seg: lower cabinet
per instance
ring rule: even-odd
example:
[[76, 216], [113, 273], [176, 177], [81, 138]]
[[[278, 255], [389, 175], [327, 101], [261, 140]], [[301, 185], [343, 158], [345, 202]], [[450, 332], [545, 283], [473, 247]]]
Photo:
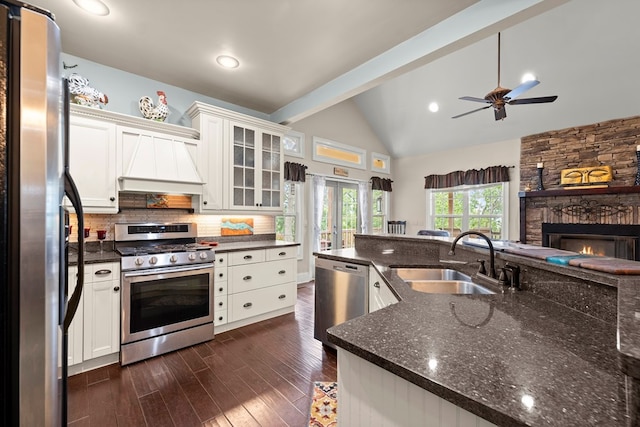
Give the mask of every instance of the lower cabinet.
[[216, 254], [216, 261], [214, 309], [214, 326], [217, 333], [294, 311], [297, 295], [297, 246], [241, 251]]
[[[83, 294], [75, 316], [70, 325], [68, 347], [68, 363], [71, 374], [115, 362], [119, 359], [120, 341], [120, 263], [86, 264]], [[77, 278], [77, 267], [73, 266], [68, 268], [70, 293], [75, 286]]]
[[369, 278], [369, 312], [375, 311], [396, 303], [399, 301], [398, 299], [385, 282], [378, 272], [375, 267], [370, 267]]

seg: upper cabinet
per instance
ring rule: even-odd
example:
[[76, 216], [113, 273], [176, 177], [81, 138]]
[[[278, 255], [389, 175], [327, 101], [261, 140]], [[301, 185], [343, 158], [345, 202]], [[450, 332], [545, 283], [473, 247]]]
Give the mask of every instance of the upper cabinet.
[[187, 112], [193, 120], [193, 126], [200, 130], [201, 138], [201, 146], [199, 157], [199, 172], [207, 180], [200, 205], [200, 211], [217, 210], [251, 211], [258, 212], [278, 212], [282, 210], [283, 167], [284, 161], [282, 142], [283, 135], [289, 128], [284, 126], [209, 105], [195, 102]]
[[69, 159], [69, 169], [78, 189], [85, 213], [116, 213], [118, 209], [118, 202], [117, 185], [118, 171], [116, 151], [116, 124], [92, 118], [73, 115], [70, 118], [69, 144], [70, 148]]

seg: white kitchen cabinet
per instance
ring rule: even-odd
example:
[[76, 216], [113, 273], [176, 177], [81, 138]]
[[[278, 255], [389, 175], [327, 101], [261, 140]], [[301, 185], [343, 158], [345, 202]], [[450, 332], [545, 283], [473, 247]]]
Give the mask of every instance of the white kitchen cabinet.
[[280, 212], [282, 207], [283, 172], [284, 158], [282, 142], [283, 136], [289, 129], [288, 127], [195, 101], [186, 113], [192, 118], [192, 125], [200, 131], [201, 146], [198, 152], [198, 168], [206, 182], [199, 208], [203, 213], [221, 210], [265, 212]]
[[70, 117], [69, 142], [70, 146], [69, 159], [69, 169], [78, 189], [85, 213], [118, 213], [117, 177], [119, 173], [117, 161], [116, 142], [116, 125], [113, 123], [86, 117], [72, 115]]
[[230, 122], [231, 147], [229, 160], [232, 165], [229, 178], [231, 183], [230, 209], [247, 210], [264, 210], [281, 211], [283, 180], [283, 166], [282, 135], [267, 132], [257, 127], [245, 125], [239, 122]]
[[370, 267], [369, 278], [369, 312], [375, 311], [396, 303], [398, 302], [398, 298], [393, 293], [378, 272], [375, 267]]
[[228, 312], [227, 308], [228, 304], [227, 255], [226, 253], [217, 253], [215, 257], [214, 272], [214, 327], [220, 326], [227, 323]]
[[115, 263], [87, 264], [84, 269], [90, 269], [90, 280], [85, 283], [84, 294], [84, 309], [83, 360], [87, 360], [119, 352], [120, 346], [120, 264]]
[[[294, 311], [297, 293], [297, 269], [296, 246], [288, 247], [239, 251], [222, 254], [216, 253], [216, 280], [222, 280], [217, 277], [223, 272], [226, 276], [226, 289], [227, 295], [223, 296], [217, 285], [214, 303], [217, 308], [226, 298], [226, 311], [222, 311], [226, 319], [219, 319], [216, 314], [216, 332], [221, 332], [243, 326]], [[225, 259], [220, 257], [226, 255]]]

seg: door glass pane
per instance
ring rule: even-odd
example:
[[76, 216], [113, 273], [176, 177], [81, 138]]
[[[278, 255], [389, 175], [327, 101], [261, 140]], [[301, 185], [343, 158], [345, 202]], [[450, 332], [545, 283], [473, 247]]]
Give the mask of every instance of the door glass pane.
[[239, 143], [237, 142], [242, 143], [244, 140], [244, 129], [240, 127], [236, 126], [234, 126], [234, 142]]
[[342, 219], [341, 217], [342, 231], [341, 235], [342, 243], [342, 248], [349, 248], [354, 247], [355, 240], [354, 236], [357, 230], [358, 214], [357, 189], [353, 188], [343, 188], [342, 195]]
[[245, 191], [245, 206], [255, 206], [254, 191], [250, 189], [249, 189]]
[[270, 151], [271, 149], [271, 135], [267, 134], [268, 133], [263, 133], [262, 136], [262, 146], [263, 150]]
[[262, 191], [262, 206], [267, 207], [271, 207], [271, 193], [268, 191]]
[[245, 160], [245, 166], [250, 167], [255, 167], [254, 149], [251, 149], [247, 148], [245, 152], [246, 159]]
[[244, 158], [243, 147], [235, 145], [234, 146], [234, 165], [243, 165], [244, 163]]
[[263, 162], [262, 166], [263, 170], [273, 170], [272, 160], [271, 157], [271, 153], [264, 151], [263, 150], [262, 157], [262, 162]]
[[234, 205], [239, 206], [240, 206], [244, 205], [244, 199], [243, 197], [244, 193], [243, 189], [239, 188], [234, 188]]
[[243, 184], [243, 169], [239, 167], [234, 167], [234, 186], [242, 186]]
[[271, 188], [274, 190], [280, 190], [280, 174], [278, 173], [272, 173], [272, 175]]
[[275, 207], [279, 207], [280, 205], [280, 191], [272, 191], [271, 194], [271, 206]]
[[262, 188], [265, 189], [270, 189], [271, 179], [271, 173], [267, 171], [263, 171], [262, 174]]
[[254, 170], [252, 169], [246, 169], [245, 172], [245, 187], [253, 188], [255, 184], [254, 183]]
[[272, 151], [278, 153], [280, 152], [280, 137], [276, 136], [273, 136], [272, 141]]

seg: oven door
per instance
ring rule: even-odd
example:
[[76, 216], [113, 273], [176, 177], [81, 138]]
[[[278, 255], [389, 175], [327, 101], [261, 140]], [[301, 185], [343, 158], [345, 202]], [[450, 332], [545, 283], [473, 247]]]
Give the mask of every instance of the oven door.
[[214, 266], [209, 264], [204, 266], [191, 266], [127, 272], [122, 273], [122, 329], [121, 342], [125, 344], [213, 322], [213, 298]]

